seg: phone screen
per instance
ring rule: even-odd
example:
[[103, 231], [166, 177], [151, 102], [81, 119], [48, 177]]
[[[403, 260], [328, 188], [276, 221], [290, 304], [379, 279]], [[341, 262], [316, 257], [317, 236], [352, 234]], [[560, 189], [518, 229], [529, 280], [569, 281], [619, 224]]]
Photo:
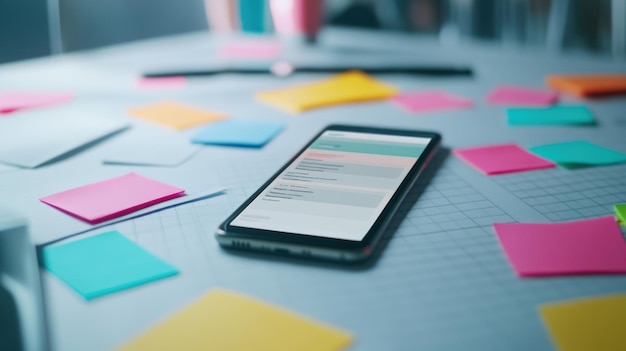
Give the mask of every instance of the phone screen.
[[323, 133], [267, 186], [230, 224], [232, 226], [275, 231], [354, 241], [362, 241], [411, 169], [425, 150], [432, 138], [330, 130]]

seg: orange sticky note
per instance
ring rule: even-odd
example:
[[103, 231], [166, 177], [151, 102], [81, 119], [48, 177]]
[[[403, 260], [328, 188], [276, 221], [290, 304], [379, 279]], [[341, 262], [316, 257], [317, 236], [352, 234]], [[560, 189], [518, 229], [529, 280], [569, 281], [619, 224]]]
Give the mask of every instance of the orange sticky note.
[[352, 336], [346, 332], [297, 315], [293, 313], [246, 296], [220, 289], [214, 289], [173, 316], [119, 349], [121, 351], [168, 350], [186, 350], [191, 351], [212, 350], [229, 351], [252, 350], [291, 351], [343, 351], [352, 341]]
[[225, 114], [217, 112], [208, 111], [185, 105], [185, 104], [170, 101], [166, 101], [132, 109], [128, 112], [135, 117], [139, 118], [176, 130], [181, 130], [203, 124], [225, 119], [228, 117]]
[[257, 99], [279, 108], [292, 112], [300, 112], [315, 108], [340, 104], [385, 99], [393, 96], [398, 93], [397, 89], [387, 84], [380, 82], [364, 73], [359, 71], [350, 71], [335, 76], [312, 83], [277, 90], [261, 92], [256, 95]]
[[549, 86], [554, 89], [566, 92], [572, 95], [580, 97], [586, 97], [626, 93], [626, 75], [612, 74], [606, 74], [604, 75], [551, 75], [547, 77], [546, 81]]

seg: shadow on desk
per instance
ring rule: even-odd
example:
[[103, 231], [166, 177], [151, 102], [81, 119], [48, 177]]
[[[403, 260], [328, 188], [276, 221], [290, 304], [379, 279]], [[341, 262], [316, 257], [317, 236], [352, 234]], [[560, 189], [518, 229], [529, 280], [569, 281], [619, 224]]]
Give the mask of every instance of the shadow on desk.
[[[409, 211], [398, 211], [394, 217], [376, 249], [368, 260], [356, 263], [327, 261], [287, 255], [281, 255], [277, 253], [272, 254], [260, 252], [231, 249], [225, 249], [229, 254], [246, 259], [257, 259], [270, 260], [283, 263], [297, 265], [313, 265], [325, 268], [340, 269], [350, 271], [362, 271], [370, 269], [376, 265], [399, 226], [405, 219]], [[409, 209], [413, 207], [450, 154], [450, 149], [441, 147], [431, 161], [429, 166], [420, 176], [415, 185], [409, 192], [399, 207]]]

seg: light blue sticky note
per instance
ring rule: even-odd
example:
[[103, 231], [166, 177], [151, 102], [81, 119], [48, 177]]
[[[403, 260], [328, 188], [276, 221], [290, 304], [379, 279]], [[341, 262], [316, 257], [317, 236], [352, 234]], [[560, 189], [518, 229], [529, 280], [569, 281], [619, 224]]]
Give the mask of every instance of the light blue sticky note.
[[606, 148], [584, 141], [574, 141], [568, 142], [550, 144], [532, 147], [528, 149], [539, 156], [554, 162], [565, 168], [575, 168], [597, 166], [614, 164], [626, 162], [626, 154]]
[[547, 125], [591, 125], [595, 124], [595, 119], [587, 107], [583, 106], [553, 106], [545, 108], [510, 108], [506, 110], [509, 125], [516, 126]]
[[196, 134], [191, 140], [194, 143], [232, 146], [261, 147], [270, 141], [283, 129], [283, 125], [279, 123], [236, 120], [227, 120], [213, 123], [205, 127]]
[[64, 244], [50, 246], [43, 249], [44, 267], [75, 290], [88, 300], [177, 274], [178, 270], [169, 264], [145, 250], [135, 243], [116, 231], [106, 233]]

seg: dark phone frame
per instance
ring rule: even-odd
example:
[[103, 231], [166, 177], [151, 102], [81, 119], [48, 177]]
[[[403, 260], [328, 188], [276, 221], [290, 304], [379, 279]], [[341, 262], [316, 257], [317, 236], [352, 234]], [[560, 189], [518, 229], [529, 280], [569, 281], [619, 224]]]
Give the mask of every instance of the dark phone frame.
[[[325, 249], [368, 252], [378, 239], [384, 228], [388, 223], [388, 219], [394, 212], [420, 173], [428, 164], [441, 140], [441, 136], [436, 132], [380, 128], [376, 127], [341, 125], [328, 125], [318, 133], [272, 176], [226, 219], [219, 227], [227, 236], [245, 239], [291, 244], [301, 246], [311, 246]], [[387, 204], [367, 233], [361, 241], [355, 241], [322, 237], [304, 234], [297, 234], [275, 231], [234, 226], [229, 224], [253, 201], [288, 167], [320, 137], [325, 131], [354, 132], [376, 134], [430, 138], [431, 140], [396, 190]]]

